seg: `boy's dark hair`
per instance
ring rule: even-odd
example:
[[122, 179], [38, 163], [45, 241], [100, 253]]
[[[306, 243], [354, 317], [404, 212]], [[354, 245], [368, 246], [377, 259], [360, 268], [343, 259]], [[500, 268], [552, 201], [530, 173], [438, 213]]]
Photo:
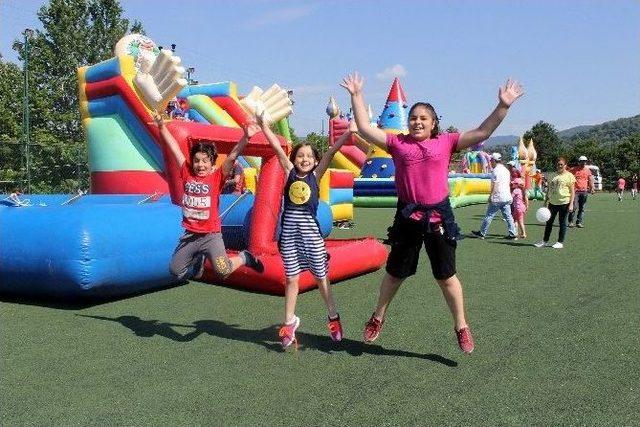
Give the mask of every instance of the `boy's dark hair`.
[[217, 150], [214, 144], [212, 143], [201, 141], [197, 141], [190, 147], [189, 159], [192, 165], [193, 164], [195, 155], [200, 152], [205, 154], [211, 159], [211, 163], [214, 164], [218, 156]]
[[307, 146], [311, 147], [312, 151], [317, 162], [319, 162], [321, 159], [320, 153], [316, 147], [310, 143], [306, 142], [302, 142], [294, 145], [291, 152], [289, 156], [290, 162], [294, 163], [295, 158], [299, 149], [305, 146]]
[[440, 132], [439, 123], [439, 119], [437, 114], [433, 106], [429, 103], [422, 102], [418, 102], [413, 104], [409, 111], [409, 116], [410, 118], [414, 110], [419, 107], [423, 107], [429, 111], [435, 124], [434, 128], [431, 133], [430, 137], [433, 138], [437, 136]]

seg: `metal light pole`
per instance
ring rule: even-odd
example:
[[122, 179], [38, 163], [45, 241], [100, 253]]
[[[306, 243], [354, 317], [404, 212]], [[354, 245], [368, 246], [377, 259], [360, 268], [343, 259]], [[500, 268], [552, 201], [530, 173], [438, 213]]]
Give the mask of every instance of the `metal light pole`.
[[30, 142], [29, 105], [28, 76], [29, 48], [29, 40], [33, 35], [34, 31], [28, 28], [23, 31], [24, 37], [24, 49], [23, 53], [24, 57], [24, 82], [23, 105], [23, 135], [24, 147], [25, 165], [27, 177], [27, 183], [26, 192], [30, 193], [31, 178], [30, 171]]

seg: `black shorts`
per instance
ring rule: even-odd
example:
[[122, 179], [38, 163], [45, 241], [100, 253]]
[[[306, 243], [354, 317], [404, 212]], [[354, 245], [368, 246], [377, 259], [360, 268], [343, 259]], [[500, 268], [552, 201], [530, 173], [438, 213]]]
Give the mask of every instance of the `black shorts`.
[[431, 226], [431, 232], [425, 232], [423, 224], [404, 218], [400, 212], [396, 212], [394, 223], [389, 229], [389, 242], [391, 249], [386, 266], [387, 273], [396, 278], [403, 279], [416, 274], [421, 248], [423, 243], [430, 261], [433, 277], [438, 280], [445, 280], [456, 274], [455, 255], [457, 240], [445, 238], [441, 225]]

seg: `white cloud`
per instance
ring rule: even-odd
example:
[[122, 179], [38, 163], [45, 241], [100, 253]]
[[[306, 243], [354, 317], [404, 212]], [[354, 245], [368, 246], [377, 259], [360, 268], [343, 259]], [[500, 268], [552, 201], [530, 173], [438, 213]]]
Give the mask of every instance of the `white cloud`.
[[296, 6], [272, 10], [259, 16], [249, 19], [242, 24], [243, 29], [256, 30], [271, 26], [295, 21], [311, 14], [316, 7], [312, 5], [305, 5], [301, 6]]
[[381, 72], [376, 74], [376, 77], [380, 80], [388, 80], [395, 77], [401, 77], [406, 76], [407, 72], [404, 66], [400, 64], [395, 64], [394, 66], [388, 67]]

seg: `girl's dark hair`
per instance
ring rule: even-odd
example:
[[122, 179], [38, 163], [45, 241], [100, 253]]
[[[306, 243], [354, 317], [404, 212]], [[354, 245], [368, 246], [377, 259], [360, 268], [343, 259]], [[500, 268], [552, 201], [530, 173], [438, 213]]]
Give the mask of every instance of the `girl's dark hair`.
[[310, 143], [306, 142], [302, 142], [294, 145], [291, 152], [289, 156], [290, 162], [294, 163], [295, 158], [299, 149], [305, 146], [307, 146], [311, 147], [314, 157], [318, 163], [322, 159], [318, 150], [315, 146]]
[[215, 163], [216, 159], [217, 159], [218, 155], [215, 145], [213, 143], [198, 141], [191, 146], [190, 150], [189, 157], [191, 164], [193, 164], [195, 155], [200, 152], [206, 154], [211, 160], [211, 164]]
[[429, 103], [422, 102], [418, 102], [413, 104], [409, 111], [409, 118], [413, 114], [414, 110], [419, 107], [423, 107], [428, 110], [435, 124], [430, 136], [432, 138], [436, 137], [440, 133], [439, 124], [439, 119], [437, 114], [433, 106]]

